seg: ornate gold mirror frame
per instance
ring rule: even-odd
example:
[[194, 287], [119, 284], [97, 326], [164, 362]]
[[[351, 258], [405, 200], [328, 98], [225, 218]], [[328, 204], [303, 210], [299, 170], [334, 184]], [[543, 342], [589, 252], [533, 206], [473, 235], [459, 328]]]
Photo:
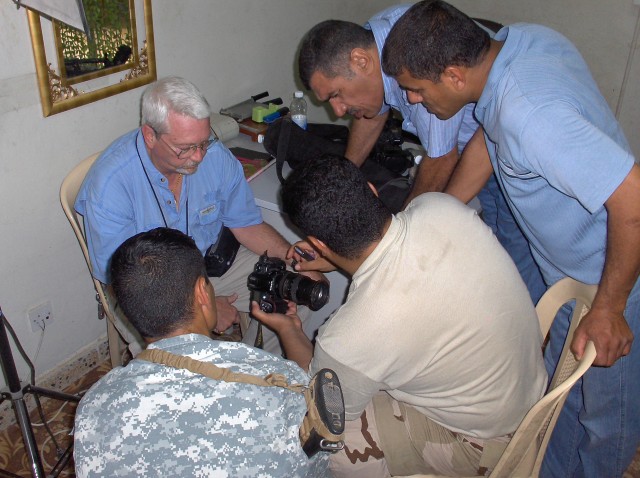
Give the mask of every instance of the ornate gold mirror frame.
[[[130, 0], [130, 20], [132, 27], [129, 37], [133, 44], [133, 52], [125, 63], [98, 69], [86, 74], [67, 77], [65, 65], [63, 61], [61, 32], [63, 28], [55, 22], [41, 22], [41, 15], [31, 10], [27, 11], [42, 107], [44, 116], [48, 116], [115, 95], [155, 81], [157, 77], [156, 72], [151, 0]], [[43, 36], [43, 26], [49, 27]]]

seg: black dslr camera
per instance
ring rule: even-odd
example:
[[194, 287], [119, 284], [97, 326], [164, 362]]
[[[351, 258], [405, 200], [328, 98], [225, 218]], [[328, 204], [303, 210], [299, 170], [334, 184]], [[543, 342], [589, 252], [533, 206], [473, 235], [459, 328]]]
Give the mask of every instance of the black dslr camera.
[[309, 309], [316, 311], [323, 307], [329, 299], [329, 284], [311, 279], [298, 273], [287, 271], [285, 262], [278, 258], [268, 257], [266, 251], [254, 266], [254, 271], [248, 276], [247, 285], [251, 293], [251, 300], [257, 301], [262, 311], [269, 313], [287, 313], [287, 299], [301, 305], [306, 305]]
[[368, 158], [378, 163], [393, 173], [402, 175], [414, 165], [414, 159], [412, 154], [400, 146], [404, 143], [404, 133], [402, 129], [402, 120], [391, 115], [386, 122], [382, 131]]
[[403, 174], [414, 165], [414, 158], [410, 151], [403, 149], [399, 146], [393, 145], [377, 145], [370, 155], [370, 158], [394, 173], [402, 175]]

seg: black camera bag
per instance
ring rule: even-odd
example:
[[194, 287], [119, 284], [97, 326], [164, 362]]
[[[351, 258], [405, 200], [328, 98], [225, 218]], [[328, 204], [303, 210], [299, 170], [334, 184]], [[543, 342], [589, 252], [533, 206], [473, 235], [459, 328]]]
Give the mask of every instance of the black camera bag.
[[306, 131], [293, 122], [290, 116], [285, 116], [270, 124], [266, 132], [263, 144], [267, 152], [276, 158], [276, 167], [279, 180], [283, 183], [282, 168], [286, 161], [293, 170], [305, 161], [319, 157], [325, 154], [332, 154], [344, 157], [349, 130], [346, 126], [341, 125], [309, 123]]
[[229, 270], [234, 261], [240, 246], [240, 244], [232, 232], [228, 227], [224, 226], [221, 231], [215, 244], [212, 244], [207, 250], [204, 257], [208, 277], [220, 277]]

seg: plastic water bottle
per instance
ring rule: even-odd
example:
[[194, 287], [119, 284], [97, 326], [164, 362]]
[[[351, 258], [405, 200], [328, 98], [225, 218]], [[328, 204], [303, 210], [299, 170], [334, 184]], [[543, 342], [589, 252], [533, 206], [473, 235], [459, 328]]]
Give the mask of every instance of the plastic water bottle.
[[294, 96], [289, 108], [292, 119], [298, 126], [305, 130], [307, 129], [307, 104], [303, 97], [303, 91], [295, 91]]

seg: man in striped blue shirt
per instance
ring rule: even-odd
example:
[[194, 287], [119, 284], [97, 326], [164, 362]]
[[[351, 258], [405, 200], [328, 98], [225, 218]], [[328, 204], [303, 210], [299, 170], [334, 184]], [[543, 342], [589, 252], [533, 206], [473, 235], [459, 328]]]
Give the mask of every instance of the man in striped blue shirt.
[[[550, 286], [564, 277], [599, 286], [591, 308], [575, 330], [570, 350], [579, 358], [583, 354], [587, 339], [594, 342], [597, 353], [594, 365], [571, 390], [554, 429], [540, 474], [545, 477], [621, 477], [640, 445], [640, 346], [633, 341], [640, 333], [640, 169], [621, 128], [579, 51], [568, 39], [546, 26], [522, 23], [505, 26], [491, 40], [468, 16], [442, 0], [418, 2], [397, 22], [388, 37], [382, 57], [385, 71], [395, 76], [406, 89], [409, 99], [445, 119], [470, 102], [478, 103], [474, 113], [484, 128], [466, 146], [485, 152], [463, 158], [445, 191], [463, 200], [478, 190], [489, 175], [494, 174], [531, 246], [546, 282]], [[544, 355], [549, 375], [555, 370], [570, 323], [566, 306], [554, 320]]]
[[[411, 104], [395, 79], [383, 73], [380, 64], [381, 53], [388, 34], [395, 23], [411, 5], [407, 4], [391, 7], [373, 16], [363, 27], [354, 23], [336, 20], [322, 22], [309, 31], [303, 40], [299, 55], [299, 73], [305, 87], [311, 89], [319, 100], [329, 102], [338, 118], [348, 114], [353, 117], [345, 156], [358, 166], [362, 166], [376, 142], [393, 108], [403, 115], [403, 130], [418, 136], [427, 156], [420, 163], [413, 187], [405, 205], [422, 192], [441, 191], [445, 188], [463, 150], [478, 126], [473, 114], [474, 105], [469, 104], [448, 120], [441, 120], [419, 105]], [[538, 267], [534, 261], [527, 242], [515, 221], [493, 176], [478, 196], [483, 210], [483, 217], [515, 262], [534, 302], [538, 300], [545, 289]]]

